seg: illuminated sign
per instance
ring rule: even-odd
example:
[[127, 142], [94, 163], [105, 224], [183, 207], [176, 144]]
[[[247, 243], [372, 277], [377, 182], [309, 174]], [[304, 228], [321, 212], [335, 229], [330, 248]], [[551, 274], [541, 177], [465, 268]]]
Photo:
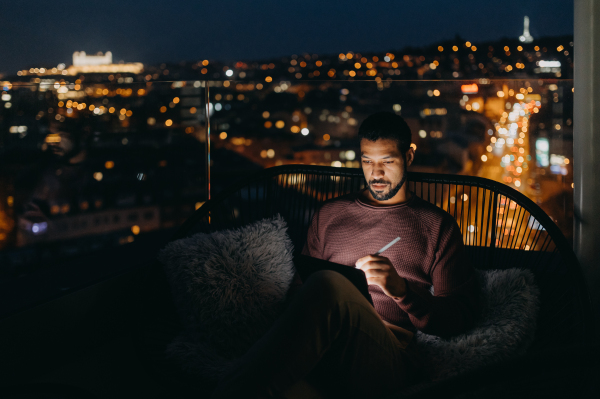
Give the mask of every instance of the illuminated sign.
[[552, 68], [561, 67], [561, 62], [559, 61], [546, 61], [542, 60], [537, 62], [537, 65], [541, 67], [547, 67]]
[[478, 88], [477, 84], [474, 83], [472, 84], [461, 85], [461, 89], [462, 93], [467, 94], [473, 94], [478, 93]]
[[538, 138], [535, 145], [536, 151], [536, 162], [539, 167], [549, 167], [549, 142], [547, 138]]
[[538, 68], [535, 68], [534, 71], [536, 73], [556, 73], [561, 71], [561, 65], [560, 61], [548, 61], [540, 60], [542, 61], [537, 61]]

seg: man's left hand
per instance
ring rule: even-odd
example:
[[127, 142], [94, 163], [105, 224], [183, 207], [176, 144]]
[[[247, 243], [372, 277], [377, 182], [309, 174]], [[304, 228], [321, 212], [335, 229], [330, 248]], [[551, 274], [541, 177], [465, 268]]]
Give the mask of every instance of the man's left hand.
[[383, 256], [369, 255], [359, 259], [356, 263], [356, 267], [364, 272], [366, 276], [368, 284], [373, 284], [379, 286], [388, 297], [396, 298], [404, 296], [406, 292], [406, 280], [398, 275], [396, 270], [389, 259]]

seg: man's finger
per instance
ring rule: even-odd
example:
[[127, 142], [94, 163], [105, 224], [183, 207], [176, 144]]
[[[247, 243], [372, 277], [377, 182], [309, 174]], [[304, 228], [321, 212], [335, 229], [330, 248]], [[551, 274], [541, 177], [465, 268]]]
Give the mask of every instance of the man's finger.
[[391, 261], [387, 258], [382, 256], [371, 255], [367, 255], [367, 256], [360, 258], [355, 264], [356, 268], [362, 268], [363, 265], [368, 262], [383, 262], [390, 263], [391, 265]]
[[377, 261], [389, 261], [389, 258], [385, 257], [386, 256], [376, 255], [368, 255], [368, 257], [370, 260]]
[[385, 277], [389, 275], [388, 271], [380, 269], [367, 269], [369, 270], [365, 270], [365, 275], [369, 278], [375, 277], [379, 278], [381, 277]]
[[362, 265], [360, 269], [364, 271], [369, 270], [377, 269], [384, 270], [388, 270], [392, 267], [387, 263], [386, 262], [372, 261], [368, 261]]
[[366, 256], [361, 258], [357, 260], [355, 264], [357, 268], [360, 268], [364, 263], [372, 260], [372, 255], [368, 255]]

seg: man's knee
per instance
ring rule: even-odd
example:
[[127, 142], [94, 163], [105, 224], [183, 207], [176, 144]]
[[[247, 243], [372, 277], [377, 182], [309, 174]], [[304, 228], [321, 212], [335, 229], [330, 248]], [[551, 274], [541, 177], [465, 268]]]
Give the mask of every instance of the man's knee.
[[324, 306], [328, 304], [333, 305], [348, 301], [353, 295], [360, 294], [356, 288], [352, 284], [349, 280], [339, 273], [331, 270], [322, 270], [312, 274], [307, 280], [305, 284], [306, 288], [311, 292], [311, 297], [315, 300], [317, 300]]

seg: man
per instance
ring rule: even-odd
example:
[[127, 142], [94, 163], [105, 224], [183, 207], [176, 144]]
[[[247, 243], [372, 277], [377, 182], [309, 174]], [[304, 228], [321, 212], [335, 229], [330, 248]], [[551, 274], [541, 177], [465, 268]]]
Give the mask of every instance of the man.
[[22, 186], [22, 191], [30, 194], [23, 202], [22, 217], [33, 222], [46, 221], [53, 215], [52, 208], [72, 211], [76, 209], [77, 205], [83, 194], [93, 183], [92, 173], [87, 170], [84, 165], [87, 157], [87, 152], [85, 143], [89, 134], [81, 124], [76, 121], [67, 120], [67, 122], [60, 123], [55, 121], [50, 121], [45, 143], [50, 156], [45, 159], [31, 171], [20, 178], [18, 184]]
[[[461, 233], [455, 221], [449, 214], [409, 192], [406, 181], [407, 170], [414, 158], [409, 127], [401, 117], [391, 113], [377, 113], [367, 118], [360, 126], [359, 133], [362, 166], [368, 189], [327, 201], [313, 217], [303, 254], [360, 269], [365, 272], [374, 308], [347, 279], [335, 272], [323, 271], [314, 274], [298, 289], [292, 302], [271, 330], [252, 348], [239, 366], [221, 382], [215, 397], [234, 397], [237, 385], [246, 389], [247, 396], [268, 397], [380, 397], [398, 390], [414, 381], [418, 375], [420, 364], [413, 337], [415, 330], [444, 337], [459, 333], [469, 328], [478, 312], [477, 296], [478, 292], [474, 271], [465, 255]], [[373, 254], [397, 237], [401, 237], [398, 242], [378, 256]]]
[[49, 133], [45, 140], [48, 147], [57, 160], [64, 162], [66, 164], [78, 164], [85, 160], [87, 153], [85, 142], [89, 135], [82, 124], [75, 121], [68, 120], [68, 122], [61, 124], [52, 120], [49, 125]]

